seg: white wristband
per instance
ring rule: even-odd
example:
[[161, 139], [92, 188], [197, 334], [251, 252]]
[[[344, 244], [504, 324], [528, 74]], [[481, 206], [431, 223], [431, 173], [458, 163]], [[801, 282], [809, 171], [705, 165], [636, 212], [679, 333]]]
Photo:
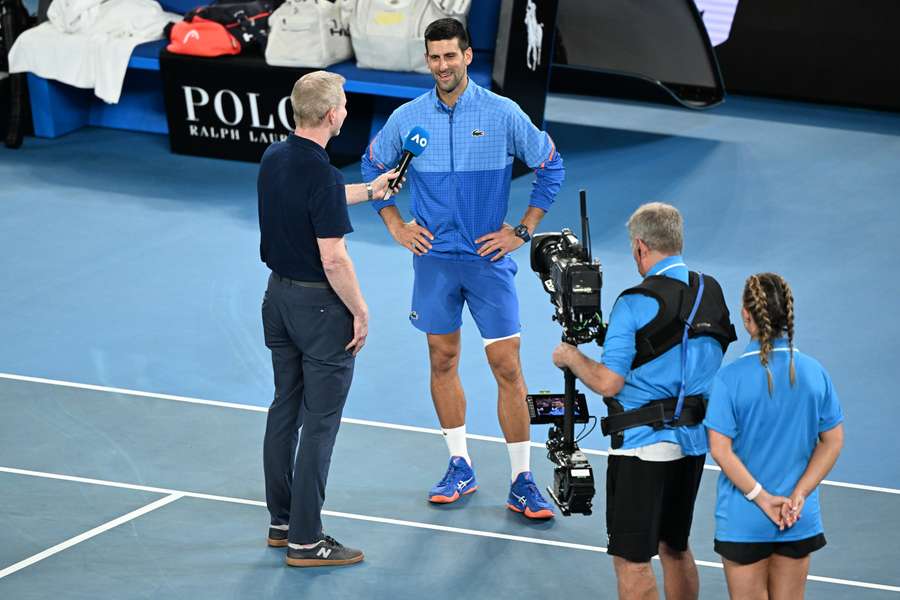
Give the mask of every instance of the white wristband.
[[745, 494], [745, 498], [749, 501], [754, 501], [759, 494], [762, 490], [762, 485], [757, 481], [755, 485], [749, 493]]

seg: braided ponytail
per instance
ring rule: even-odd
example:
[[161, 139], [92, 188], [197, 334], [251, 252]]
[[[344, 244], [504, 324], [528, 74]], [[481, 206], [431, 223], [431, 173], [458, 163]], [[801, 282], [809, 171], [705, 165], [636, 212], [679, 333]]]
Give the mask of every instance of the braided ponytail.
[[773, 395], [774, 387], [772, 375], [768, 365], [770, 352], [773, 346], [773, 334], [767, 299], [760, 276], [751, 274], [746, 283], [744, 298], [745, 306], [759, 329], [760, 353], [760, 361], [766, 372], [769, 395]]
[[791, 288], [785, 280], [779, 276], [780, 287], [785, 301], [785, 327], [788, 337], [790, 361], [789, 365], [790, 382], [792, 386], [796, 384], [796, 375], [794, 361], [793, 343], [794, 333], [794, 300]]
[[746, 281], [743, 297], [744, 306], [757, 326], [760, 346], [760, 362], [766, 371], [769, 394], [772, 395], [774, 391], [773, 377], [769, 366], [770, 355], [773, 350], [774, 340], [786, 333], [789, 345], [789, 363], [790, 385], [796, 385], [796, 372], [793, 353], [794, 323], [794, 299], [789, 285], [780, 275], [773, 273], [761, 273], [750, 276]]

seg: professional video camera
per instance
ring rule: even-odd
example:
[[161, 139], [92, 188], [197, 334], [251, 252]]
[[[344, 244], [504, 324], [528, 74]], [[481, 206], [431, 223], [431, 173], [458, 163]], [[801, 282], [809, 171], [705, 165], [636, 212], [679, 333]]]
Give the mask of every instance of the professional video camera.
[[599, 261], [590, 257], [590, 237], [586, 212], [586, 195], [583, 189], [581, 194], [583, 246], [569, 228], [560, 232], [536, 234], [533, 238], [531, 248], [531, 268], [538, 275], [556, 310], [553, 319], [559, 322], [563, 329], [563, 341], [575, 345], [597, 341], [601, 346], [605, 335], [605, 328], [602, 322], [600, 307], [600, 293], [602, 285], [602, 270]]
[[[591, 257], [589, 228], [586, 206], [586, 192], [581, 189], [580, 194], [583, 245], [568, 228], [559, 233], [547, 233], [534, 235], [531, 248], [531, 267], [538, 275], [555, 308], [554, 318], [563, 328], [562, 341], [576, 346], [594, 341], [602, 345], [606, 332], [600, 307], [600, 293], [602, 285], [602, 269], [599, 261]], [[578, 447], [574, 434], [574, 423], [588, 423], [590, 419], [584, 396], [575, 389], [575, 377], [569, 369], [564, 369], [565, 395], [544, 393], [527, 396], [532, 424], [552, 424], [546, 445], [549, 459], [556, 464], [553, 487], [548, 487], [548, 492], [565, 517], [574, 513], [590, 515], [592, 511], [592, 500], [595, 493], [592, 468], [585, 455]]]

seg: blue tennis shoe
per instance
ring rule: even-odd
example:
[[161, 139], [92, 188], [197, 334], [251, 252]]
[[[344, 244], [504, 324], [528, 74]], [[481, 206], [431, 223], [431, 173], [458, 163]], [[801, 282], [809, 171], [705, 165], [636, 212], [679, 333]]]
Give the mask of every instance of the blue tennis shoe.
[[455, 502], [462, 496], [475, 492], [478, 487], [474, 471], [463, 457], [454, 456], [450, 459], [448, 468], [443, 478], [429, 491], [429, 502], [444, 504]]
[[545, 500], [535, 483], [531, 472], [527, 471], [519, 474], [511, 485], [507, 505], [510, 510], [520, 513], [531, 519], [549, 519], [554, 517], [554, 511], [551, 504]]

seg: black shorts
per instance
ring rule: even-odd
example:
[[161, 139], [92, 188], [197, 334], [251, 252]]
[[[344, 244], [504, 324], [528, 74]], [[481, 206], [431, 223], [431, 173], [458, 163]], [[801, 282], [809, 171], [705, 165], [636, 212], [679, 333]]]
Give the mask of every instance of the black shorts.
[[606, 515], [608, 538], [608, 554], [634, 562], [649, 562], [658, 552], [659, 541], [663, 541], [677, 552], [687, 550], [695, 502], [706, 456], [687, 456], [675, 461], [659, 462], [644, 461], [636, 457], [609, 455], [606, 488]]
[[796, 559], [801, 559], [822, 548], [826, 545], [825, 535], [821, 533], [815, 536], [796, 541], [780, 542], [725, 542], [715, 539], [714, 544], [714, 550], [724, 558], [742, 565], [748, 565], [769, 558], [773, 553]]

